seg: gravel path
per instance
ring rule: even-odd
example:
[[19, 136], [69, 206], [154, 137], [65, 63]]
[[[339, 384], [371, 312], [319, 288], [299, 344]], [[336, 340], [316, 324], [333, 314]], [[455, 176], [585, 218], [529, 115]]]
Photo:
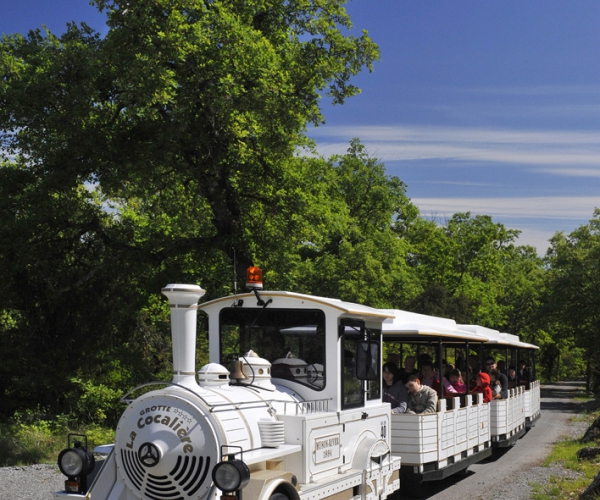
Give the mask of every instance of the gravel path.
[[532, 497], [530, 483], [544, 484], [548, 482], [551, 476], [573, 476], [576, 472], [564, 469], [559, 465], [548, 467], [541, 466], [544, 459], [550, 452], [554, 444], [566, 437], [581, 438], [587, 428], [587, 424], [583, 422], [571, 422], [572, 418], [581, 412], [583, 406], [574, 402], [573, 397], [577, 390], [583, 387], [583, 383], [575, 382], [564, 382], [541, 387], [541, 405], [542, 415], [534, 427], [511, 448], [504, 450], [499, 456], [471, 466], [468, 473], [462, 478], [454, 476], [436, 484], [427, 499], [434, 500], [528, 500]]
[[41, 464], [24, 467], [18, 466], [0, 468], [0, 499], [5, 500], [48, 500], [52, 499], [51, 492], [60, 490], [64, 488], [64, 476], [61, 474], [56, 465], [48, 464]]
[[[570, 422], [570, 419], [581, 411], [581, 406], [573, 403], [573, 394], [582, 385], [571, 381], [542, 387], [542, 415], [535, 427], [531, 430], [510, 449], [494, 460], [488, 460], [470, 467], [468, 473], [461, 477], [454, 476], [434, 484], [428, 500], [529, 500], [531, 496], [530, 482], [541, 484], [549, 481], [550, 476], [568, 475], [575, 473], [558, 467], [541, 467], [541, 463], [556, 442], [567, 436], [577, 438], [583, 435], [588, 425], [582, 422]], [[35, 465], [24, 467], [10, 467], [0, 468], [0, 500], [50, 500], [52, 491], [62, 490], [64, 483], [64, 478], [55, 465]]]

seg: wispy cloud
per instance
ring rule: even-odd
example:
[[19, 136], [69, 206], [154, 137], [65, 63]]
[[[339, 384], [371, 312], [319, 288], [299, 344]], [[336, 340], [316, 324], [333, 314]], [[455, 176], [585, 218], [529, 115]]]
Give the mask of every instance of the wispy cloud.
[[534, 85], [532, 86], [516, 86], [494, 87], [459, 87], [441, 88], [440, 91], [452, 91], [460, 93], [471, 94], [496, 95], [519, 96], [545, 96], [586, 95], [600, 95], [600, 85]]
[[413, 198], [412, 202], [419, 207], [422, 216], [438, 220], [442, 222], [456, 213], [470, 212], [474, 215], [491, 215], [496, 222], [501, 222], [510, 229], [519, 229], [521, 233], [516, 243], [520, 245], [530, 245], [536, 248], [539, 254], [543, 255], [550, 246], [549, 239], [558, 231], [569, 233], [578, 226], [584, 224], [593, 217], [594, 208], [600, 206], [600, 196], [598, 197], [544, 197], [490, 198]]
[[572, 168], [547, 168], [537, 169], [538, 172], [543, 173], [560, 176], [579, 177], [600, 177], [600, 166], [598, 169], [586, 168], [582, 169]]
[[457, 162], [522, 165], [538, 168], [542, 166], [563, 166], [563, 169], [546, 169], [545, 173], [559, 175], [568, 175], [568, 169], [572, 166], [580, 167], [575, 175], [582, 176], [586, 173], [597, 177], [596, 170], [600, 170], [600, 131], [542, 131], [495, 129], [426, 127], [392, 126], [388, 127], [374, 126], [355, 127], [322, 127], [311, 130], [310, 135], [318, 140], [320, 153], [326, 156], [333, 154], [342, 154], [347, 150], [349, 138], [359, 137], [371, 153], [385, 162], [394, 162], [428, 160], [446, 160], [449, 166], [456, 166]]
[[539, 197], [493, 198], [413, 198], [412, 202], [418, 206], [424, 216], [431, 216], [448, 217], [457, 212], [471, 212], [475, 214], [485, 214], [497, 217], [515, 219], [535, 219], [586, 220], [591, 218], [595, 207], [600, 206], [600, 196], [596, 197]]

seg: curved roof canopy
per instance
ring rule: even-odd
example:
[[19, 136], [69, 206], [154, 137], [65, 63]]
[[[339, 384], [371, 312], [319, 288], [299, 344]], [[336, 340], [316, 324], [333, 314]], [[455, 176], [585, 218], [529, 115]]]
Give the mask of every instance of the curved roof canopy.
[[476, 325], [457, 325], [460, 330], [475, 333], [482, 336], [487, 337], [489, 344], [494, 344], [509, 347], [513, 347], [533, 349], [539, 349], [539, 347], [532, 344], [521, 342], [518, 336], [513, 334], [503, 333], [496, 330]]
[[383, 334], [385, 339], [389, 340], [393, 337], [398, 338], [398, 340], [416, 342], [440, 340], [447, 342], [487, 342], [488, 338], [479, 334], [459, 329], [455, 321], [450, 319], [431, 316], [400, 310], [384, 310], [393, 314], [393, 318], [385, 320], [382, 326]]

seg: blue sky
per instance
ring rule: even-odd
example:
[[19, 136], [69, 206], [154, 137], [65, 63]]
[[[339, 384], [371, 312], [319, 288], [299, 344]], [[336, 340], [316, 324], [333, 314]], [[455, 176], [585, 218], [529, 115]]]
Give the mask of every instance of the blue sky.
[[[570, 232], [591, 218], [595, 207], [600, 207], [600, 3], [596, 0], [505, 0], [501, 2], [424, 0], [352, 0], [347, 6], [356, 30], [366, 29], [382, 51], [373, 73], [364, 72], [354, 80], [363, 93], [334, 108], [324, 101], [326, 124], [309, 131], [324, 155], [345, 152], [352, 137], [359, 137], [370, 153], [385, 164], [388, 174], [398, 176], [408, 187], [408, 194], [424, 216], [443, 221], [457, 211], [491, 215], [495, 221], [522, 232], [517, 243], [534, 245], [542, 255], [548, 247], [548, 239], [557, 231]], [[0, 33], [24, 32], [45, 24], [56, 34], [62, 33], [68, 20], [84, 21], [102, 31], [104, 18], [83, 0], [1, 0]]]

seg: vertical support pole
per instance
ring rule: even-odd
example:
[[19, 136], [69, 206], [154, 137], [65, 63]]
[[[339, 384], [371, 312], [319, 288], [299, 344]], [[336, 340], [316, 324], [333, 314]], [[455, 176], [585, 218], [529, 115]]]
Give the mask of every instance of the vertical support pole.
[[444, 389], [443, 380], [444, 376], [442, 368], [443, 345], [441, 339], [439, 340], [438, 349], [438, 366], [440, 377], [440, 397], [443, 398], [444, 396]]
[[465, 382], [467, 389], [467, 395], [470, 391], [470, 360], [470, 352], [469, 343], [470, 342], [466, 341], [466, 367], [465, 374], [466, 378]]

